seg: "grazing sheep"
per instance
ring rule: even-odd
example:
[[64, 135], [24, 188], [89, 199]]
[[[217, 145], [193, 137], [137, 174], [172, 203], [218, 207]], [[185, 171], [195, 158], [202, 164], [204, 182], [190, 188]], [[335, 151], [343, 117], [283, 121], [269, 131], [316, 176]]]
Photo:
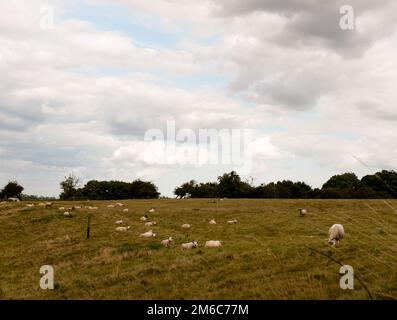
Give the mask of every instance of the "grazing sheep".
[[196, 248], [198, 245], [197, 241], [196, 241], [192, 240], [194, 241], [188, 243], [184, 243], [181, 245], [182, 249], [189, 249]]
[[52, 202], [46, 202], [45, 205], [46, 208], [51, 208], [53, 204]]
[[191, 227], [191, 225], [189, 224], [183, 224], [181, 227], [185, 229], [190, 229]]
[[217, 240], [209, 240], [211, 241], [206, 241], [205, 246], [206, 247], [220, 247], [221, 245], [221, 241]]
[[116, 226], [115, 231], [120, 232], [125, 232], [129, 230], [130, 228], [130, 226], [126, 226], [128, 227], [117, 227]]
[[147, 222], [146, 221], [145, 226], [152, 226], [157, 224], [156, 221], [152, 221], [151, 222]]
[[109, 205], [106, 207], [111, 208], [115, 208], [115, 205]]
[[161, 241], [161, 244], [166, 247], [168, 247], [173, 243], [173, 239], [174, 238], [170, 237], [166, 239]]
[[147, 221], [148, 220], [148, 216], [146, 215], [143, 216], [139, 219], [142, 221]]
[[230, 224], [236, 224], [237, 223], [237, 219], [233, 219], [235, 220], [228, 220], [227, 223]]
[[148, 211], [151, 213], [155, 212], [155, 210], [156, 209], [152, 208]]
[[60, 207], [59, 210], [65, 210], [65, 207]]
[[70, 216], [71, 215], [69, 211], [67, 211], [63, 213], [63, 215], [68, 216]]
[[128, 212], [130, 210], [128, 209], [123, 209], [123, 212]]
[[90, 207], [87, 209], [92, 210], [98, 210], [98, 207]]
[[20, 202], [20, 199], [19, 198], [11, 197], [12, 198], [8, 198], [7, 201], [14, 202]]
[[124, 206], [124, 204], [120, 203], [116, 203], [116, 205], [120, 207]]
[[29, 208], [36, 206], [33, 204], [27, 204], [26, 207], [31, 207]]
[[304, 217], [307, 212], [307, 210], [303, 208], [299, 208], [299, 213], [301, 217]]
[[141, 234], [140, 236], [143, 237], [147, 238], [151, 237], [155, 237], [156, 235], [152, 230], [148, 230], [150, 231]]
[[345, 234], [344, 227], [340, 224], [333, 224], [329, 230], [329, 236], [328, 243], [334, 246], [339, 243], [340, 240], [343, 239], [343, 238]]
[[217, 222], [213, 219], [209, 221], [209, 224], [215, 225], [216, 223]]
[[114, 223], [119, 224], [123, 224], [123, 220], [118, 220]]

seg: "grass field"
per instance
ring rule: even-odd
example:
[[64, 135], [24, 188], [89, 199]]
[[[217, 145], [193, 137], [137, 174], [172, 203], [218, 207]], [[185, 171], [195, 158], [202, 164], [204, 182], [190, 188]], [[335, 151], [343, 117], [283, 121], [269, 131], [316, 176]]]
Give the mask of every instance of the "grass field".
[[[308, 248], [313, 248], [353, 267], [355, 273], [366, 285], [375, 299], [397, 299], [397, 214], [397, 200], [234, 200], [192, 199], [188, 200], [145, 200], [123, 201], [124, 207], [106, 208], [117, 201], [55, 202], [51, 210], [41, 207], [27, 208], [25, 203], [0, 205], [0, 299], [368, 299], [368, 294], [357, 280], [354, 290], [341, 290], [339, 284], [339, 266], [324, 256]], [[41, 265], [53, 265], [55, 272], [55, 290], [43, 290], [39, 288]], [[338, 247], [332, 248], [326, 243], [329, 227], [335, 223], [342, 223], [347, 234]], [[145, 213], [159, 224], [151, 228], [158, 235], [154, 238], [142, 239], [139, 234], [148, 230], [139, 219]], [[59, 206], [88, 205], [100, 207], [96, 212], [80, 208], [74, 217], [63, 216]], [[122, 218], [131, 228], [127, 233], [116, 233], [114, 222]], [[183, 252], [179, 244], [195, 239], [201, 247]], [[160, 241], [170, 235], [175, 239], [175, 245], [169, 249], [161, 246]], [[207, 248], [203, 246], [206, 240], [222, 240], [222, 248]], [[91, 214], [91, 239], [85, 240], [86, 220]], [[308, 208], [308, 214], [303, 218], [298, 216], [298, 207]], [[193, 227], [187, 231], [179, 227], [184, 223], [190, 223]], [[235, 225], [226, 225], [226, 219], [238, 219]], [[212, 217], [217, 221], [217, 225], [207, 224]], [[155, 213], [147, 213], [152, 206], [156, 209]], [[128, 213], [122, 212], [123, 208], [130, 208]]]

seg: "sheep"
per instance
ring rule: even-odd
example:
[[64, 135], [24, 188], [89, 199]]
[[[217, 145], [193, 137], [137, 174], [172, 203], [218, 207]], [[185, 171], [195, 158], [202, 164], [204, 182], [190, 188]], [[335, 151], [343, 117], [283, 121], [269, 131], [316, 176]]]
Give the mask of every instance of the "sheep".
[[75, 206], [75, 209], [81, 209], [83, 207], [79, 206]]
[[230, 224], [236, 224], [237, 223], [237, 219], [233, 219], [235, 220], [228, 220], [227, 223]]
[[156, 209], [152, 208], [148, 211], [151, 213], [155, 212], [155, 210]]
[[328, 243], [334, 246], [337, 244], [339, 244], [339, 241], [344, 238], [345, 233], [343, 225], [339, 224], [333, 224], [329, 230], [329, 234]]
[[196, 241], [192, 240], [194, 241], [188, 243], [184, 243], [181, 245], [182, 249], [189, 249], [196, 248], [198, 245], [197, 241]]
[[66, 207], [60, 207], [59, 210], [61, 210], [61, 211], [66, 209], [64, 208]]
[[92, 210], [98, 210], [98, 207], [91, 207], [91, 206], [87, 209]]
[[147, 222], [146, 221], [145, 226], [152, 226], [157, 224], [156, 221], [152, 221], [151, 222]]
[[173, 243], [173, 239], [172, 237], [168, 237], [167, 239], [161, 241], [161, 244], [166, 247], [168, 247]]
[[46, 208], [51, 208], [53, 204], [52, 202], [46, 202], [45, 205]]
[[185, 229], [190, 229], [191, 227], [191, 225], [189, 224], [184, 224], [180, 226]]
[[19, 198], [11, 197], [12, 198], [8, 198], [7, 201], [14, 202], [20, 202], [20, 199]]
[[151, 237], [155, 237], [157, 235], [151, 230], [150, 230], [146, 232], [141, 234], [140, 236], [143, 237], [147, 238]]
[[124, 204], [120, 203], [116, 203], [116, 205], [120, 207], [124, 206]]
[[123, 220], [118, 220], [114, 223], [119, 224], [123, 224]]
[[25, 206], [30, 208], [35, 206], [33, 203], [32, 204], [28, 204]]
[[220, 247], [221, 245], [221, 241], [217, 240], [209, 240], [211, 241], [206, 241], [205, 246], [206, 247]]
[[114, 205], [109, 205], [106, 207], [110, 208], [114, 208], [116, 206]]
[[130, 210], [126, 208], [127, 209], [123, 209], [123, 212], [128, 212]]
[[70, 216], [71, 215], [69, 211], [65, 211], [63, 214], [63, 215], [68, 216]]
[[116, 226], [115, 231], [120, 232], [125, 232], [129, 230], [130, 228], [130, 226], [126, 226], [128, 227], [117, 227]]
[[307, 210], [303, 208], [299, 208], [299, 213], [301, 217], [304, 217], [307, 212]]
[[209, 224], [215, 225], [216, 223], [217, 222], [213, 219], [209, 221]]
[[142, 221], [147, 221], [148, 220], [148, 216], [146, 215], [143, 216], [139, 219]]

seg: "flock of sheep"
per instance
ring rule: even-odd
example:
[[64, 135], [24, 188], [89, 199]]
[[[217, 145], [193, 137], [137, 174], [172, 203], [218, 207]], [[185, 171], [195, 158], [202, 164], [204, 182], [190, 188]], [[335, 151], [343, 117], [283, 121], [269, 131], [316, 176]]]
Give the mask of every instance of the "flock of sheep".
[[[329, 234], [328, 243], [333, 246], [340, 243], [338, 242], [343, 239], [345, 235], [345, 231], [343, 225], [339, 224], [333, 224], [329, 230]], [[64, 211], [63, 215], [68, 216], [73, 216], [73, 212], [77, 209], [81, 209], [81, 206], [74, 206], [69, 208], [61, 207], [58, 210]], [[144, 215], [139, 219], [144, 223], [146, 227], [150, 227], [156, 225], [156, 221], [149, 221], [148, 215]], [[192, 249], [198, 247], [197, 241], [193, 241], [181, 244], [182, 249]], [[221, 247], [221, 241], [217, 240], [210, 240], [205, 242], [205, 247]], [[173, 237], [169, 237], [161, 241], [161, 244], [166, 247], [170, 247], [174, 242]], [[140, 237], [149, 238], [157, 236], [152, 230], [146, 232], [141, 234]], [[125, 232], [130, 230], [130, 226], [117, 226], [114, 231], [121, 232]], [[49, 208], [53, 206], [53, 202], [47, 202], [43, 203], [39, 203], [38, 206]], [[307, 210], [304, 208], [299, 208], [299, 214], [302, 218], [307, 214]], [[106, 206], [109, 208], [122, 207], [125, 205], [121, 203], [117, 203]], [[191, 224], [182, 224], [180, 228], [187, 229], [191, 229]], [[92, 210], [98, 210], [98, 207], [88, 206], [84, 206], [85, 209]], [[238, 220], [234, 219], [235, 220], [228, 220], [226, 224], [236, 224]], [[123, 220], [117, 220], [115, 223], [119, 225], [123, 224]], [[213, 219], [208, 222], [212, 225], [216, 224], [216, 221]], [[27, 207], [33, 207], [36, 205], [32, 203], [25, 206]], [[149, 213], [155, 212], [155, 208], [150, 208]], [[130, 210], [126, 208], [122, 210], [125, 213]]]
[[[182, 249], [192, 249], [198, 247], [198, 242], [194, 240], [187, 243], [182, 243], [181, 246]], [[146, 227], [149, 227], [157, 224], [157, 221], [149, 221], [148, 215], [143, 215], [140, 219]], [[221, 241], [217, 240], [210, 240], [205, 242], [205, 247], [221, 247]], [[168, 238], [161, 241], [161, 245], [168, 248], [174, 244], [174, 241], [172, 237], [168, 237]], [[147, 232], [140, 234], [140, 237], [147, 238], [156, 237], [156, 234], [151, 230], [147, 231]], [[120, 226], [115, 228], [115, 231], [121, 232], [125, 232], [130, 230], [130, 226]], [[186, 229], [190, 229], [192, 225], [188, 224], [182, 224], [180, 228]], [[119, 224], [123, 224], [123, 220], [118, 220], [114, 223]], [[231, 220], [226, 223], [236, 223], [238, 220]], [[209, 223], [212, 224], [216, 224], [216, 222], [213, 218]], [[154, 208], [149, 209], [149, 213], [155, 212]]]

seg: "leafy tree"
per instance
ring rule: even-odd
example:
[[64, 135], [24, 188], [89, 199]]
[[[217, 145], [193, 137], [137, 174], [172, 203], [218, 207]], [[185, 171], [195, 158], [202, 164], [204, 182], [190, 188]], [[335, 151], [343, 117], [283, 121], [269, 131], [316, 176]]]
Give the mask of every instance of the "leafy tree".
[[77, 192], [77, 188], [80, 182], [80, 180], [72, 173], [68, 175], [70, 176], [65, 177], [65, 180], [60, 183], [61, 188], [63, 191], [60, 196], [60, 199], [66, 200], [67, 199], [74, 199], [75, 197]]
[[323, 185], [320, 193], [320, 197], [325, 198], [353, 198], [357, 197], [357, 193], [361, 186], [361, 183], [356, 174], [352, 173], [343, 173], [345, 174], [334, 175]]
[[21, 199], [22, 190], [23, 192], [24, 188], [16, 181], [11, 181], [7, 183], [7, 184], [2, 190], [0, 194], [0, 198], [11, 198], [15, 197], [19, 199]]

